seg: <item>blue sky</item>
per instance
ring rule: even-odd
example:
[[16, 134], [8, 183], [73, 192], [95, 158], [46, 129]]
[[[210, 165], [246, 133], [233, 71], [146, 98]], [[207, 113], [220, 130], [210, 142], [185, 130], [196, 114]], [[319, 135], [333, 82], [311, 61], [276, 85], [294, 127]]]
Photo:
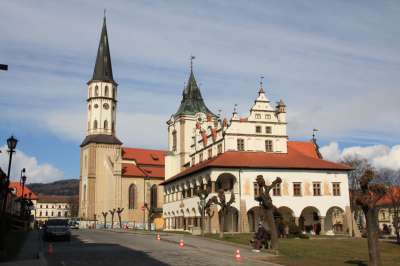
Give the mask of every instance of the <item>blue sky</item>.
[[[183, 86], [188, 77], [190, 54], [195, 55], [195, 74], [207, 104], [215, 113], [220, 108], [224, 116], [230, 117], [234, 104], [238, 104], [240, 115], [245, 116], [255, 98], [260, 75], [264, 75], [267, 94], [272, 101], [284, 100], [288, 107], [289, 135], [291, 139], [308, 140], [314, 127], [319, 129], [318, 140], [332, 160], [355, 147], [360, 151], [367, 149], [383, 151], [396, 164], [400, 159], [397, 155], [400, 131], [399, 113], [400, 81], [400, 3], [395, 1], [142, 1], [43, 1], [0, 1], [0, 15], [5, 23], [0, 23], [0, 63], [9, 64], [9, 71], [0, 73], [0, 102], [1, 108], [0, 143], [5, 143], [7, 137], [13, 134], [20, 140], [18, 148], [21, 155], [15, 165], [14, 174], [25, 165], [30, 165], [32, 181], [48, 181], [60, 178], [79, 178], [79, 145], [85, 134], [85, 109], [86, 83], [92, 75], [102, 22], [103, 8], [107, 8], [107, 21], [114, 75], [119, 85], [117, 134], [126, 146], [157, 148], [165, 148], [167, 144], [165, 123], [178, 107]], [[7, 155], [2, 148], [0, 163], [2, 169], [7, 162]]]

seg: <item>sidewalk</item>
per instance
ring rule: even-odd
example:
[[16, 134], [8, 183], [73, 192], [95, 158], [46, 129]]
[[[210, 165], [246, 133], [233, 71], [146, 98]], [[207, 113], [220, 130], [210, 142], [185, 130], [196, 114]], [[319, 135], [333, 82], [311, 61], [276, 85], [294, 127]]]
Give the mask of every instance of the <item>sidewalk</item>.
[[40, 231], [30, 231], [20, 251], [15, 260], [9, 262], [1, 263], [1, 266], [46, 266], [47, 262], [42, 255], [43, 243], [40, 237]]

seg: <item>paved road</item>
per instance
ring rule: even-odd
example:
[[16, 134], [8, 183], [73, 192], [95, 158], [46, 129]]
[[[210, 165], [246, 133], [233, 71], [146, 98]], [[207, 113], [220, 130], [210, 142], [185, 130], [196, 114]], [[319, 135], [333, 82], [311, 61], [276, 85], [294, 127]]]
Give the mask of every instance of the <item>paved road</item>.
[[[213, 265], [219, 266], [228, 265], [274, 265], [259, 261], [269, 255], [265, 253], [252, 253], [249, 248], [240, 247], [241, 258], [239, 261], [235, 259], [234, 255], [237, 248], [233, 245], [184, 235], [169, 234], [165, 233], [161, 234], [161, 241], [155, 240], [155, 235], [126, 233], [119, 232], [79, 230], [73, 232], [73, 237], [71, 242], [52, 242], [53, 248], [53, 254], [45, 254], [49, 266], [96, 265], [110, 265], [114, 266], [125, 265], [145, 266], [156, 265], [196, 266]], [[181, 249], [178, 244], [182, 236], [185, 244]], [[46, 253], [48, 243], [45, 243], [46, 249]]]

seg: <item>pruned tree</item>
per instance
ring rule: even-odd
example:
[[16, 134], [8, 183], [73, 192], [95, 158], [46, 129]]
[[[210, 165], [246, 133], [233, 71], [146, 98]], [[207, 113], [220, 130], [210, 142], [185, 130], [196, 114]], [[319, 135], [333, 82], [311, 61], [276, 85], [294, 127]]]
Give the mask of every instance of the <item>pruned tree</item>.
[[205, 206], [205, 212], [207, 213], [208, 219], [208, 232], [211, 233], [211, 220], [215, 213], [215, 212], [211, 210], [211, 205], [212, 207], [213, 202], [212, 198], [208, 200]]
[[353, 192], [356, 204], [361, 207], [366, 219], [367, 229], [368, 244], [369, 258], [369, 265], [373, 266], [377, 266], [381, 265], [380, 254], [378, 246], [379, 240], [378, 213], [377, 203], [386, 193], [386, 188], [384, 184], [374, 183], [376, 176], [375, 172], [370, 166], [365, 169], [363, 174], [359, 180], [359, 184], [360, 190]]
[[225, 217], [227, 214], [229, 208], [235, 200], [235, 196], [232, 190], [231, 195], [231, 197], [229, 201], [227, 202], [225, 197], [225, 193], [223, 189], [219, 189], [221, 190], [218, 190], [218, 196], [215, 196], [211, 198], [211, 202], [220, 206], [221, 210], [220, 211], [221, 215], [220, 216], [220, 232], [219, 237], [222, 238], [223, 238], [224, 234], [225, 222]]
[[106, 229], [106, 218], [108, 214], [108, 212], [102, 212], [103, 217], [104, 221], [104, 229]]
[[145, 203], [144, 206], [148, 212], [148, 220], [147, 218], [148, 226], [148, 230], [151, 231], [151, 223], [154, 218], [155, 215], [154, 210], [152, 206], [149, 206], [149, 204]]
[[204, 227], [205, 217], [206, 205], [206, 200], [208, 196], [210, 193], [210, 191], [201, 187], [199, 191], [198, 189], [197, 196], [199, 197], [200, 201], [198, 204], [198, 208], [201, 215], [201, 226], [200, 224], [201, 230], [201, 235], [204, 236]]
[[277, 177], [270, 185], [266, 185], [264, 178], [261, 176], [257, 176], [256, 181], [258, 185], [259, 189], [259, 196], [255, 198], [260, 204], [261, 207], [265, 210], [267, 223], [270, 230], [271, 238], [271, 249], [278, 250], [278, 234], [274, 218], [274, 206], [272, 202], [272, 199], [269, 192], [272, 189], [282, 182], [281, 178]]
[[122, 225], [121, 214], [123, 212], [124, 208], [122, 208], [118, 207], [116, 211], [118, 216], [119, 224], [120, 228], [122, 229]]
[[110, 210], [109, 211], [111, 215], [111, 229], [113, 229], [114, 223], [114, 215], [116, 211], [115, 207], [114, 209]]

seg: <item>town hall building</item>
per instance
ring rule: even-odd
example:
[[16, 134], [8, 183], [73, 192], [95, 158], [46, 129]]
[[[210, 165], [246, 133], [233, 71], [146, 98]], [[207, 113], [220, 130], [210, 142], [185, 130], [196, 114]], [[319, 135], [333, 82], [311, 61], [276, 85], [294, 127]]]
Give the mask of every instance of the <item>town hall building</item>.
[[[247, 232], [254, 231], [258, 223], [264, 221], [264, 214], [255, 198], [258, 194], [256, 179], [260, 175], [269, 183], [277, 177], [283, 179], [282, 183], [271, 191], [273, 202], [276, 207], [275, 215], [287, 223], [295, 223], [305, 231], [314, 232], [318, 227], [322, 234], [351, 233], [352, 223], [349, 198], [348, 177], [349, 167], [324, 160], [319, 152], [316, 139], [304, 142], [288, 140], [286, 104], [281, 100], [273, 106], [261, 81], [254, 104], [247, 117], [240, 117], [236, 110], [228, 120], [218, 116], [206, 106], [195, 78], [192, 63], [188, 81], [182, 95], [181, 103], [177, 111], [167, 121], [168, 151], [124, 147], [116, 133], [118, 85], [113, 75], [106, 23], [104, 19], [93, 75], [87, 84], [87, 134], [81, 145], [80, 171], [79, 216], [88, 221], [103, 221], [103, 213], [107, 213], [108, 224], [113, 209], [123, 208], [122, 221], [130, 227], [144, 227], [150, 219], [158, 229], [190, 231], [200, 226], [199, 198], [196, 193], [202, 188], [210, 191], [209, 198], [223, 189], [228, 200], [233, 192], [235, 200], [226, 215], [223, 230], [229, 232]], [[206, 222], [208, 231], [219, 232], [220, 228], [219, 206], [213, 205]]]

